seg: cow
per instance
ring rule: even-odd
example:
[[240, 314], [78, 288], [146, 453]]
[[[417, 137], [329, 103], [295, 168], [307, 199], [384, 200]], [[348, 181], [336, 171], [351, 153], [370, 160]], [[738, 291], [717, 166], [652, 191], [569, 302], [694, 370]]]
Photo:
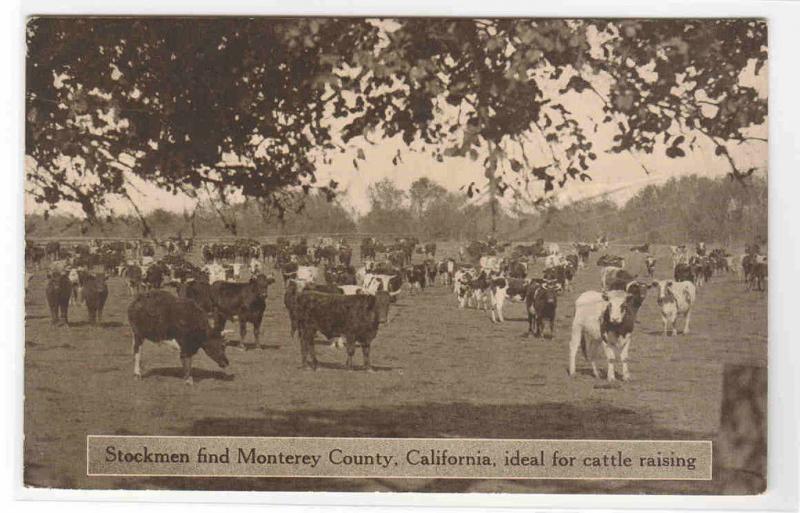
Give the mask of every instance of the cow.
[[628, 381], [630, 377], [627, 360], [637, 313], [646, 296], [647, 286], [632, 280], [623, 290], [612, 290], [607, 292], [589, 291], [582, 293], [576, 300], [569, 350], [568, 372], [571, 377], [575, 375], [575, 361], [578, 349], [582, 349], [584, 356], [591, 362], [593, 373], [596, 378], [600, 377], [596, 362], [602, 357], [601, 350], [604, 354], [608, 365], [607, 378], [609, 382], [615, 380], [614, 361], [621, 362], [623, 381]]
[[130, 295], [133, 296], [139, 293], [142, 287], [143, 273], [141, 267], [135, 264], [129, 264], [124, 267], [123, 273], [128, 289]]
[[592, 250], [592, 245], [584, 243], [574, 243], [575, 249], [577, 253], [578, 257], [578, 268], [584, 268], [589, 259], [590, 254]]
[[507, 273], [510, 278], [523, 279], [523, 280], [527, 278], [528, 270], [528, 266], [526, 262], [518, 260], [513, 260], [508, 263]]
[[143, 341], [148, 340], [157, 343], [165, 342], [179, 350], [184, 382], [189, 385], [193, 384], [193, 378], [191, 373], [192, 357], [201, 349], [222, 368], [226, 368], [230, 363], [225, 354], [225, 342], [220, 333], [210, 328], [206, 314], [193, 300], [177, 297], [163, 290], [151, 290], [138, 295], [130, 304], [127, 311], [133, 339], [134, 375], [136, 379], [142, 379], [142, 367], [141, 362]]
[[214, 307], [211, 297], [211, 287], [207, 280], [201, 279], [191, 279], [184, 282], [172, 282], [168, 284], [176, 289], [178, 297], [192, 300], [205, 312], [210, 316], [213, 313]]
[[749, 290], [753, 290], [754, 289], [763, 292], [767, 276], [768, 266], [766, 257], [762, 255], [751, 255], [752, 261], [749, 266], [746, 285]]
[[48, 306], [50, 310], [52, 324], [58, 324], [61, 320], [65, 325], [69, 325], [68, 316], [68, 312], [70, 300], [72, 293], [72, 283], [65, 272], [54, 271], [49, 274], [46, 289], [46, 297]]
[[673, 278], [675, 282], [679, 282], [688, 281], [695, 283], [695, 273], [693, 268], [690, 264], [686, 263], [679, 263], [674, 267], [673, 274]]
[[343, 266], [350, 267], [352, 260], [352, 249], [348, 246], [344, 245], [339, 248], [338, 253], [338, 258], [339, 264]]
[[425, 255], [432, 258], [436, 256], [437, 248], [437, 247], [436, 243], [426, 243], [424, 247]]
[[696, 286], [690, 281], [676, 282], [672, 280], [661, 280], [652, 282], [651, 287], [658, 288], [658, 293], [657, 304], [659, 305], [664, 327], [664, 336], [667, 336], [670, 331], [673, 336], [677, 333], [675, 325], [678, 315], [684, 315], [685, 321], [683, 333], [688, 335], [691, 312], [691, 310], [696, 298]]
[[625, 270], [618, 267], [611, 266], [602, 268], [601, 273], [601, 286], [602, 290], [608, 290], [619, 289], [620, 283], [624, 285], [635, 278], [635, 277]]
[[401, 274], [383, 274], [365, 273], [361, 286], [371, 294], [375, 294], [379, 291], [384, 291], [388, 292], [393, 302], [399, 294], [403, 283]]
[[643, 253], [645, 254], [649, 252], [649, 243], [644, 243], [644, 244], [637, 246], [632, 246], [630, 249], [631, 252], [636, 252]]
[[673, 271], [677, 265], [682, 264], [688, 264], [688, 254], [685, 245], [680, 245], [678, 246], [670, 246], [670, 248], [673, 264]]
[[698, 289], [708, 280], [711, 268], [707, 261], [707, 257], [695, 255], [689, 259], [689, 266], [691, 267], [694, 278], [693, 282]]
[[561, 290], [571, 290], [571, 282], [574, 277], [575, 269], [571, 264], [565, 263], [567, 264], [562, 264], [552, 267], [546, 268], [543, 272], [543, 277], [548, 280], [555, 280], [559, 285]]
[[301, 366], [316, 370], [317, 361], [314, 349], [314, 337], [318, 331], [329, 339], [340, 337], [344, 337], [347, 354], [346, 369], [352, 369], [352, 362], [357, 342], [361, 345], [365, 369], [371, 373], [370, 352], [370, 345], [378, 333], [379, 325], [387, 322], [390, 300], [388, 292], [380, 291], [373, 295], [369, 294], [343, 295], [329, 294], [312, 291], [303, 291], [297, 295], [293, 306], [296, 326], [300, 336], [301, 354]]
[[411, 291], [421, 291], [426, 287], [427, 281], [427, 270], [425, 264], [416, 264], [403, 270], [404, 272], [405, 279], [409, 284]]
[[648, 277], [653, 278], [655, 271], [656, 259], [651, 255], [647, 255], [644, 262], [645, 264], [645, 270]]
[[106, 281], [106, 277], [104, 273], [98, 273], [96, 274], [88, 275], [84, 281], [83, 286], [83, 298], [87, 307], [89, 323], [95, 324], [102, 321], [103, 310], [108, 296], [108, 287]]
[[526, 335], [532, 335], [537, 338], [543, 336], [543, 331], [545, 320], [549, 325], [549, 338], [553, 338], [554, 334], [554, 326], [557, 304], [557, 293], [560, 286], [553, 280], [536, 280], [528, 286], [525, 298], [526, 309], [528, 314], [529, 329]]
[[696, 254], [701, 257], [706, 255], [706, 246], [704, 242], [698, 242], [695, 249], [696, 249]]
[[160, 262], [155, 262], [146, 269], [145, 276], [145, 283], [148, 288], [153, 289], [160, 289], [164, 282], [164, 277], [167, 272], [166, 266]]
[[437, 263], [431, 258], [429, 258], [424, 261], [424, 265], [426, 274], [426, 286], [432, 287], [436, 284], [436, 280], [439, 270]]
[[273, 277], [261, 274], [251, 278], [247, 283], [236, 283], [221, 281], [217, 281], [211, 284], [211, 299], [215, 321], [214, 329], [217, 333], [221, 333], [226, 322], [234, 317], [238, 317], [240, 332], [240, 343], [243, 347], [248, 322], [252, 324], [255, 343], [257, 347], [263, 348], [260, 342], [260, 328], [266, 305], [266, 300], [268, 288], [275, 281]]
[[499, 277], [490, 278], [490, 284], [487, 292], [490, 294], [491, 316], [492, 322], [504, 322], [504, 318], [503, 311], [506, 300], [521, 302], [525, 300], [528, 286], [528, 282], [524, 279]]

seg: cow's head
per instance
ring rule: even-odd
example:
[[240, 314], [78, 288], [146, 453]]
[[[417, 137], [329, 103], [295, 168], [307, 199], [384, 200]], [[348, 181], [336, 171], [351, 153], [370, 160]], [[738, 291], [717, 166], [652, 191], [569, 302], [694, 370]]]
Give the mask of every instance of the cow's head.
[[672, 286], [674, 282], [673, 280], [657, 280], [659, 281], [654, 281], [648, 286], [657, 289], [658, 293], [658, 297], [657, 299], [659, 304], [667, 300], [672, 297]]
[[275, 282], [275, 277], [271, 274], [268, 276], [262, 273], [260, 273], [250, 279], [250, 283], [258, 289], [260, 294], [266, 294], [268, 287]]
[[229, 361], [225, 353], [226, 341], [223, 333], [218, 333], [213, 330], [209, 330], [206, 342], [202, 346], [203, 351], [221, 368], [225, 368], [229, 365]]
[[602, 332], [608, 331], [609, 327], [618, 326], [623, 323], [630, 307], [629, 301], [632, 295], [622, 291], [611, 291], [607, 293], [603, 293], [602, 297], [606, 304], [603, 312], [602, 323], [603, 327]]

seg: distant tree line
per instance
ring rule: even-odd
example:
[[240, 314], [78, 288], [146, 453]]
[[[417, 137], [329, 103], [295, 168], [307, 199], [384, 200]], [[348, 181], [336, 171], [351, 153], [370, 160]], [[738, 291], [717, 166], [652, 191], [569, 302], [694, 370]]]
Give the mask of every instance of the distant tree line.
[[[496, 220], [498, 237], [508, 240], [532, 240], [538, 238], [561, 241], [593, 240], [604, 233], [610, 241], [625, 243], [669, 243], [699, 241], [728, 243], [767, 239], [767, 181], [752, 175], [745, 183], [727, 178], [712, 179], [695, 176], [687, 176], [644, 187], [621, 206], [608, 199], [579, 201], [566, 206], [551, 205], [533, 214], [510, 213], [502, 210]], [[288, 213], [282, 222], [262, 211], [260, 204], [248, 202], [230, 206], [222, 215], [209, 205], [200, 204], [193, 212], [176, 213], [158, 209], [144, 215], [155, 237], [230, 237], [230, 231], [225, 223], [235, 223], [238, 236], [249, 237], [334, 233], [338, 234], [413, 235], [423, 240], [472, 240], [486, 238], [492, 231], [492, 209], [490, 203], [472, 204], [463, 193], [450, 192], [427, 178], [420, 178], [404, 191], [387, 179], [374, 183], [368, 190], [369, 211], [360, 216], [323, 196], [311, 194], [301, 211]], [[134, 215], [113, 216], [100, 223], [86, 223], [82, 218], [63, 215], [28, 215], [26, 219], [27, 234], [32, 237], [137, 237], [141, 235], [140, 219]]]

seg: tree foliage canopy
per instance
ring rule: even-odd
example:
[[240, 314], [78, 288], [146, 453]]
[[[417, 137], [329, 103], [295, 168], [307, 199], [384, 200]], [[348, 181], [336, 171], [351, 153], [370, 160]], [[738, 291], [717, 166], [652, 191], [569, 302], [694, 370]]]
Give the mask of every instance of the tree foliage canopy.
[[[738, 169], [728, 147], [749, 139], [748, 130], [766, 122], [767, 102], [742, 76], [760, 74], [767, 61], [767, 29], [764, 20], [714, 20], [402, 19], [398, 20], [233, 18], [44, 18], [31, 19], [27, 28], [26, 154], [29, 158], [28, 191], [37, 202], [53, 207], [63, 201], [78, 203], [89, 220], [98, 217], [111, 193], [131, 198], [130, 174], [163, 189], [196, 197], [201, 190], [223, 203], [233, 197], [253, 198], [280, 214], [296, 203], [294, 194], [317, 188], [332, 198], [337, 183], [316, 184], [316, 170], [333, 153], [399, 135], [409, 147], [430, 152], [438, 160], [459, 156], [482, 160], [490, 190], [535, 204], [543, 198], [530, 194], [531, 184], [542, 184], [545, 193], [572, 180], [590, 180], [598, 152], [664, 153], [668, 158], [681, 158], [694, 149], [700, 136], [713, 142], [717, 156], [728, 159], [733, 177], [743, 177], [754, 169]], [[602, 120], [570, 111], [562, 99], [573, 94], [602, 100]], [[614, 129], [614, 146], [597, 149], [589, 132], [601, 125]], [[533, 141], [541, 142], [542, 154], [532, 155]], [[364, 156], [359, 148], [353, 166]]]

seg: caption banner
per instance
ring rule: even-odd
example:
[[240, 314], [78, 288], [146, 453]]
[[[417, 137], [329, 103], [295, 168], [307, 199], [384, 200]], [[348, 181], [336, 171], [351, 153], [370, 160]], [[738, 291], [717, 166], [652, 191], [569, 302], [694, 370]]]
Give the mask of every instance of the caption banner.
[[89, 435], [87, 439], [87, 474], [91, 476], [174, 476], [402, 478], [556, 479], [710, 480], [712, 476], [712, 445], [710, 441], [457, 439], [276, 437], [203, 437], [117, 436]]

